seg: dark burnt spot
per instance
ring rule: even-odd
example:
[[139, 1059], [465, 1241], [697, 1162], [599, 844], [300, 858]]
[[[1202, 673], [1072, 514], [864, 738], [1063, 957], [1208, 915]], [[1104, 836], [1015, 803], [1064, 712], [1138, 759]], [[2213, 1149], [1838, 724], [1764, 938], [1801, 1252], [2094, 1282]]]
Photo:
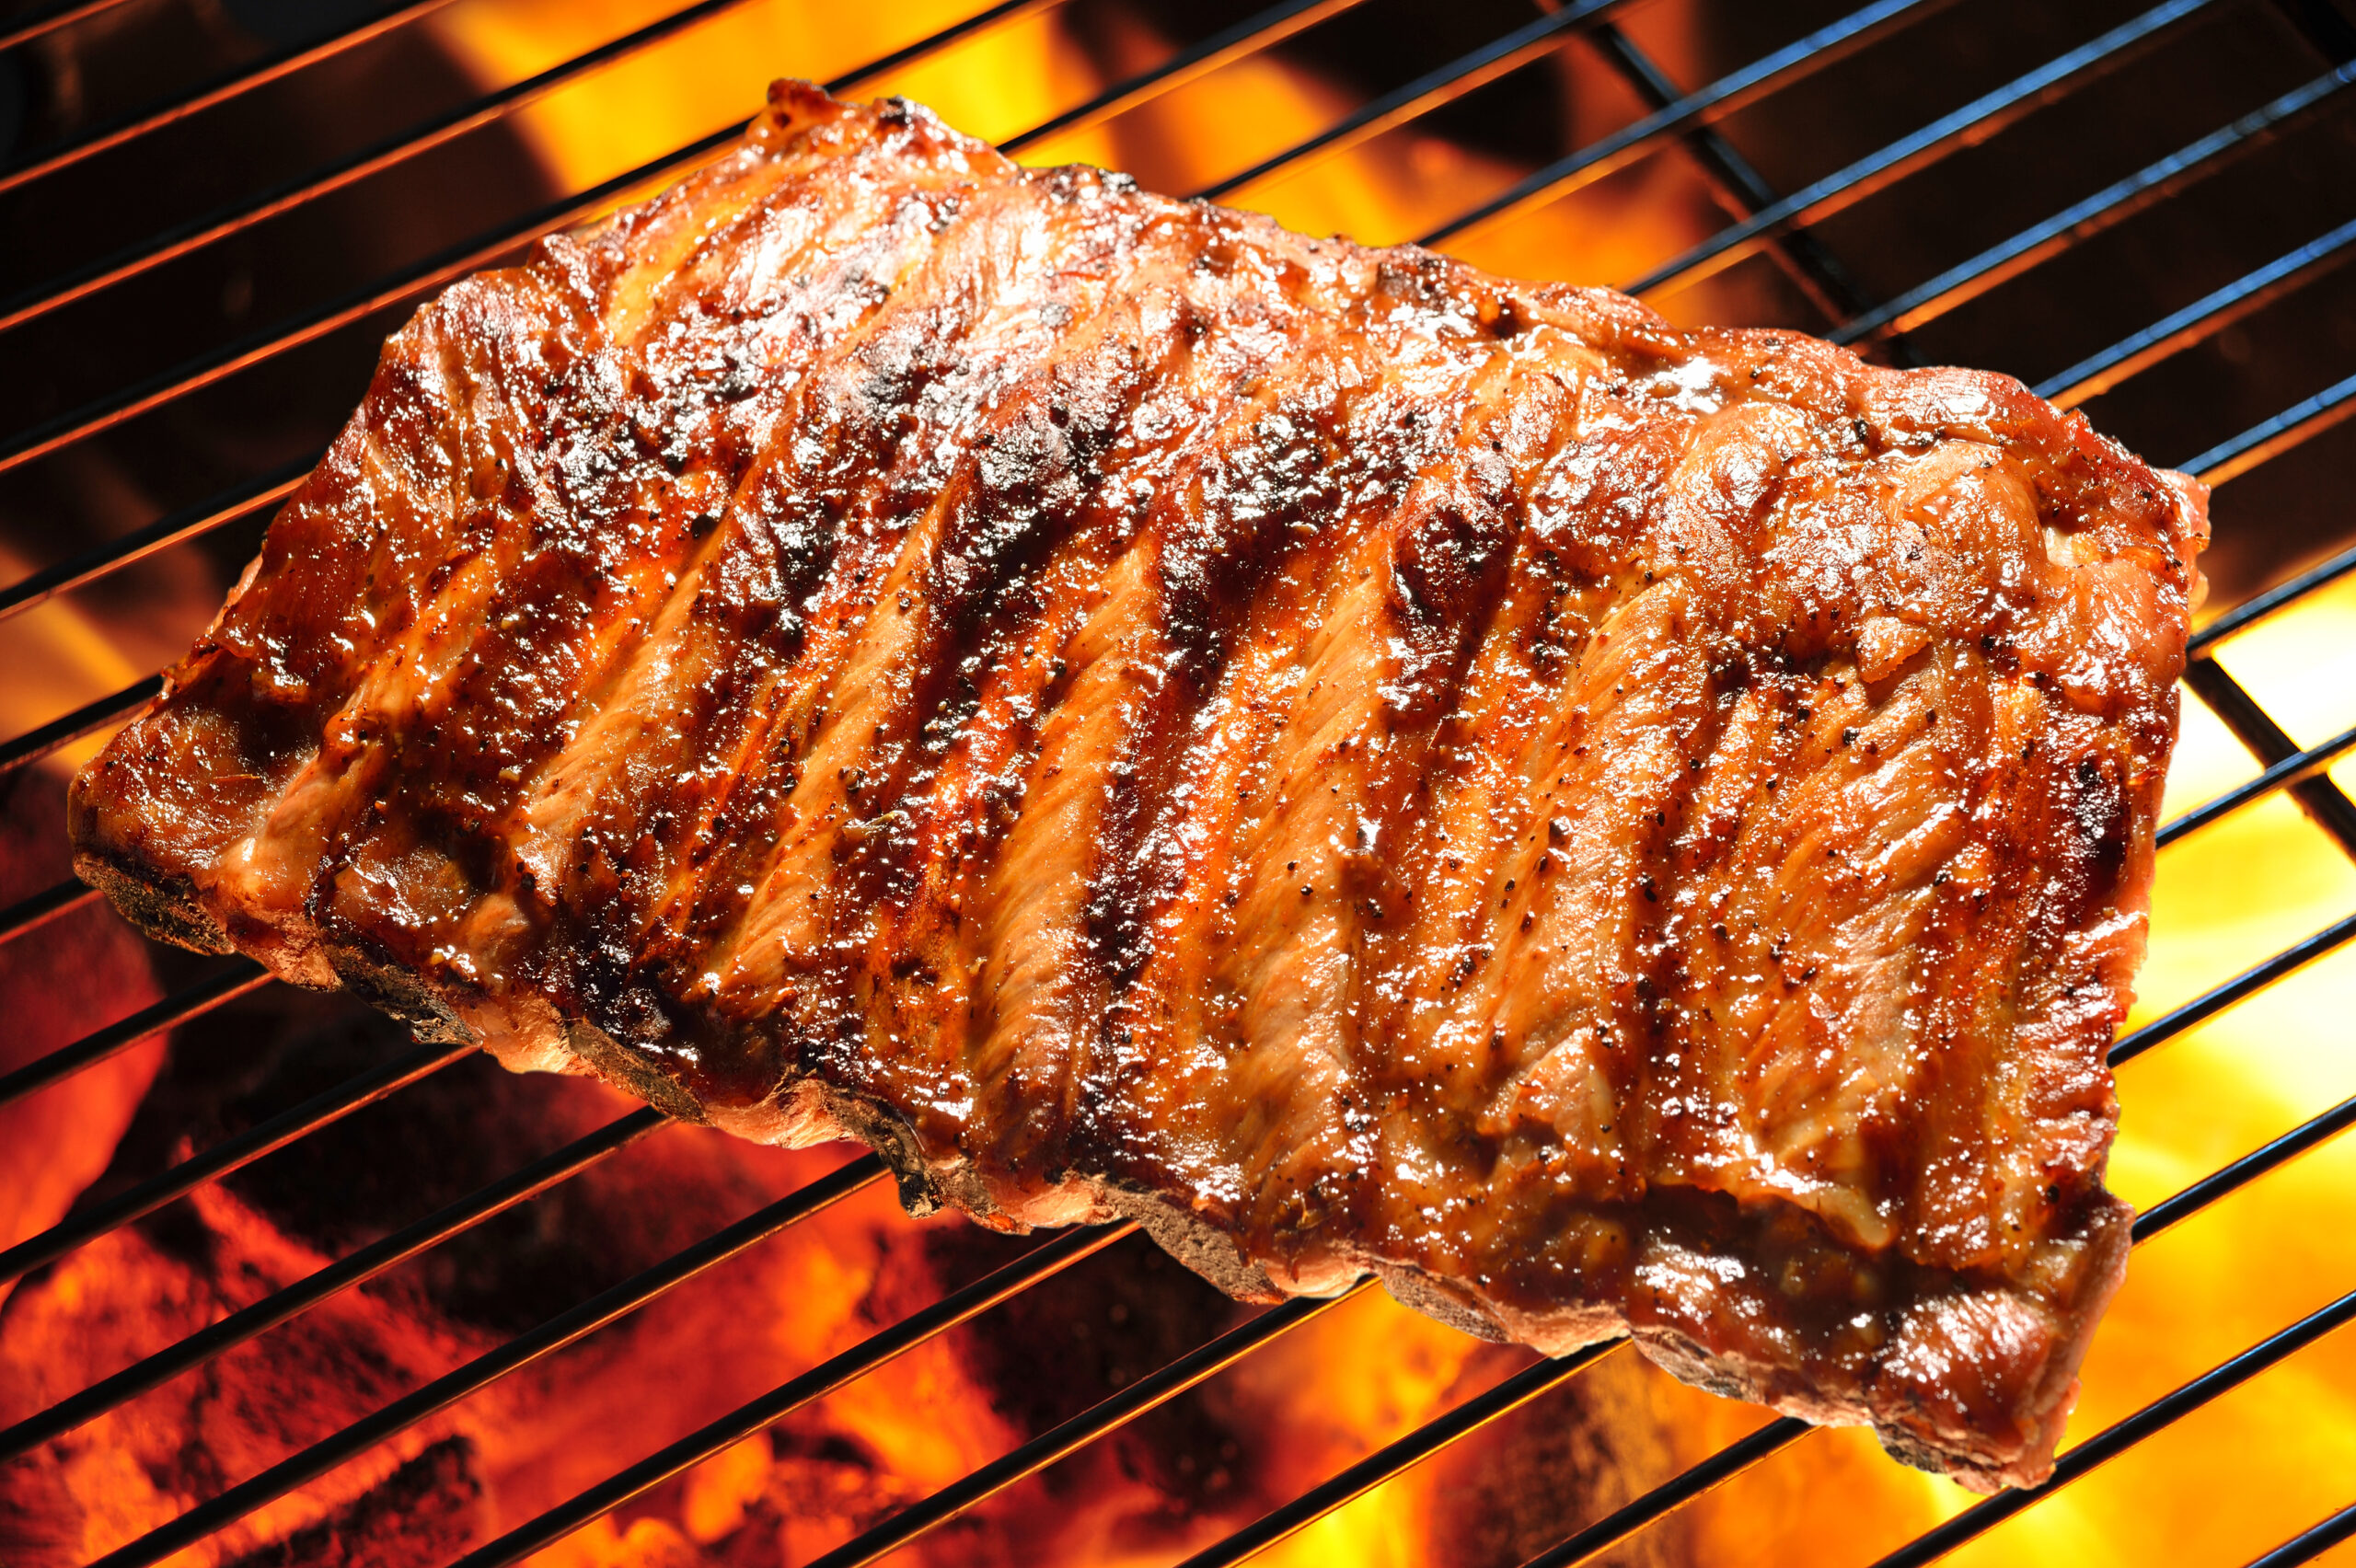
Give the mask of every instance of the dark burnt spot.
[[2081, 756], [2073, 768], [2073, 789], [2069, 805], [2085, 865], [2089, 894], [2104, 897], [2117, 885], [2127, 854], [2130, 825], [2123, 786], [2109, 757]]

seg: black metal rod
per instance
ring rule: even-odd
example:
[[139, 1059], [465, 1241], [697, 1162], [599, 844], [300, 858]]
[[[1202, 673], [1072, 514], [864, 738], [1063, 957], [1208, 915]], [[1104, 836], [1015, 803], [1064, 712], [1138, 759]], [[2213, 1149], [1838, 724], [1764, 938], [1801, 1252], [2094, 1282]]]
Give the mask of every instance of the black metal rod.
[[825, 88], [835, 96], [857, 90], [895, 71], [934, 55], [975, 33], [1060, 7], [1069, 0], [1002, 0], [971, 16], [828, 81]]
[[1185, 1560], [1180, 1568], [1224, 1568], [1257, 1554], [1458, 1441], [1555, 1388], [1627, 1343], [1616, 1340], [1585, 1347], [1561, 1358], [1542, 1359], [1392, 1443], [1209, 1548]]
[[325, 1301], [570, 1179], [670, 1120], [651, 1106], [628, 1114], [515, 1171], [141, 1360], [0, 1432], [0, 1462], [17, 1458], [241, 1344]]
[[1623, 292], [1641, 296], [1672, 285], [1694, 282], [1740, 260], [1769, 236], [1794, 223], [1814, 221], [1841, 211], [1976, 140], [1982, 140], [2125, 64], [2162, 40], [2169, 30], [2214, 4], [2216, 0], [2168, 0], [2082, 45], [1716, 234], [1628, 284]]
[[2217, 819], [2277, 790], [2295, 785], [2317, 775], [2341, 755], [2356, 746], [2356, 729], [2350, 729], [2329, 740], [2282, 759], [2246, 782], [2197, 805], [2160, 827], [2155, 836], [2155, 846], [2163, 847]]
[[1814, 1430], [1808, 1423], [1782, 1416], [1695, 1465], [1555, 1546], [1530, 1558], [1523, 1568], [1565, 1568], [1588, 1561], [1680, 1507], [1750, 1470]]
[[1919, 12], [1928, 14], [1952, 0], [1879, 0], [1698, 89], [1539, 169], [1487, 201], [1425, 235], [1418, 243], [1437, 247], [1471, 230], [1542, 203], [1558, 200], [1601, 179], [1648, 153], [1662, 138], [1729, 113], [1777, 89], [1812, 75], [1884, 36]]
[[1372, 1286], [1369, 1275], [1331, 1298], [1297, 1297], [1281, 1304], [1169, 1363], [1087, 1410], [886, 1519], [807, 1564], [805, 1568], [860, 1568], [893, 1552], [1024, 1478], [1047, 1468], [1203, 1382], [1266, 1344]]
[[65, 144], [34, 154], [26, 163], [0, 171], [0, 193], [13, 190], [212, 108], [410, 24], [449, 4], [451, 0], [412, 0], [318, 42], [288, 48], [214, 77], [185, 96], [159, 108], [139, 110]]
[[[1814, 235], [1801, 228], [1781, 231], [1770, 243], [1769, 254], [1811, 303], [1830, 319], [1842, 320], [1869, 308], [1874, 300], [1849, 268]], [[1686, 147], [1715, 197], [1730, 211], [1748, 217], [1780, 200], [1782, 195], [1714, 125], [1703, 124], [1683, 133]], [[1593, 40], [1600, 54], [1654, 109], [1666, 108], [1678, 98], [1675, 83], [1646, 52], [1615, 25], [1598, 29]], [[1919, 363], [1903, 339], [1894, 333], [1883, 340], [1885, 354], [1896, 363], [1909, 364]]]
[[883, 1179], [881, 1159], [868, 1154], [717, 1232], [710, 1237], [398, 1399], [381, 1410], [236, 1485], [92, 1563], [89, 1568], [148, 1568], [512, 1373], [571, 1344], [746, 1249]]
[[2356, 1097], [2352, 1097], [2138, 1215], [2133, 1225], [2133, 1240], [2139, 1244], [2156, 1236], [2252, 1181], [2314, 1149], [2356, 1123]]
[[1846, 344], [1889, 330], [1912, 331], [2038, 265], [2074, 248], [2232, 166], [2238, 159], [2311, 121], [2356, 78], [2356, 63], [2350, 63], [2299, 87], [1944, 271], [1888, 302], [1841, 325], [1827, 334], [1831, 341]]
[[891, 1360], [1100, 1251], [1136, 1229], [1135, 1221], [1125, 1220], [1066, 1233], [812, 1368], [460, 1559], [454, 1568], [507, 1568], [670, 1478], [733, 1446], [817, 1399], [865, 1376]]
[[2356, 415], [2356, 375], [2351, 375], [2189, 460], [2185, 467], [2213, 489]]
[[1249, 167], [1194, 192], [1191, 200], [1217, 201], [1276, 173], [1295, 174], [1315, 162], [1340, 154], [1388, 130], [1456, 100], [1557, 48], [1576, 29], [1595, 24], [1634, 0], [1579, 0], [1540, 17], [1359, 107], [1331, 126]]
[[172, 1167], [113, 1198], [77, 1210], [63, 1221], [0, 1252], [0, 1281], [13, 1280], [186, 1194], [199, 1186], [230, 1173], [305, 1136], [357, 1111], [473, 1053], [475, 1046], [437, 1043], [421, 1045]]
[[1362, 4], [1367, 0], [1282, 0], [1179, 52], [1150, 68], [1105, 89], [1090, 99], [999, 144], [1001, 151], [1012, 155], [1055, 136], [1092, 128], [1249, 54], [1255, 53]]
[[[2301, 747], [2222, 665], [2210, 657], [2189, 662], [2181, 680], [2254, 756], [2269, 767], [2299, 755]], [[2356, 806], [2327, 774], [2318, 771], [2289, 786], [2290, 796], [2313, 823], [2331, 836], [2350, 858], [2356, 859]]]
[[2291, 1568], [2309, 1562], [2336, 1546], [2356, 1537], [2356, 1504], [2352, 1504], [2252, 1562], [2248, 1568]]
[[20, 900], [0, 911], [0, 946], [86, 905], [99, 896], [97, 890], [69, 877], [56, 885]]
[[257, 963], [240, 958], [214, 974], [0, 1077], [0, 1106], [6, 1106], [109, 1058], [135, 1044], [209, 1011], [267, 983], [271, 977]]
[[279, 466], [219, 495], [167, 514], [138, 529], [31, 573], [0, 590], [0, 620], [31, 609], [64, 593], [290, 497], [322, 455], [316, 453]]
[[2115, 1068], [2233, 1007], [2263, 988], [2332, 952], [2356, 936], [2356, 916], [2350, 914], [2121, 1038], [2108, 1052], [2108, 1064]]
[[2349, 259], [2356, 237], [2356, 221], [2350, 221], [2250, 271], [2034, 386], [2032, 391], [2062, 406], [2073, 407], [2113, 388], [2142, 370], [2201, 341]]
[[[16, 327], [345, 188], [506, 117], [578, 77], [629, 57], [744, 4], [747, 0], [704, 0], [375, 143], [337, 162], [302, 174], [183, 222], [0, 301], [0, 332]], [[838, 93], [939, 52], [986, 28], [1066, 4], [1068, 0], [1001, 0], [973, 17], [863, 66], [828, 85]]]
[[0, 51], [6, 51], [103, 13], [124, 4], [127, 0], [67, 0], [45, 9], [20, 14], [0, 29]]
[[1919, 1568], [1955, 1550], [2119, 1456], [2143, 1438], [2186, 1416], [2356, 1318], [2356, 1292], [2351, 1292], [2071, 1448], [2058, 1459], [2053, 1474], [2038, 1487], [2006, 1492], [1984, 1500], [1875, 1563], [1874, 1568]]
[[160, 673], [145, 677], [115, 693], [95, 700], [75, 710], [0, 745], [0, 779], [41, 759], [82, 738], [121, 723], [136, 708], [161, 694], [163, 678]]
[[2217, 645], [2308, 594], [2339, 580], [2356, 569], [2356, 548], [2350, 548], [2273, 588], [2262, 592], [2217, 617], [2189, 637], [2187, 652], [2196, 657], [2203, 655]]

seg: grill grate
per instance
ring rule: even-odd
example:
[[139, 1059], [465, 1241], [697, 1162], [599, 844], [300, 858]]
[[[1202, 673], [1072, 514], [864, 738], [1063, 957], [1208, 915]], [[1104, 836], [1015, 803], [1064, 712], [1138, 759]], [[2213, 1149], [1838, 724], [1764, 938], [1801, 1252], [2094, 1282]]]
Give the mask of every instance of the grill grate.
[[[1833, 322], [1828, 336], [1907, 359], [1904, 337], [2208, 179], [2337, 106], [2356, 74], [2356, 33], [2327, 5], [2279, 6], [2331, 70], [1890, 299], [1876, 304], [1814, 231], [1818, 225], [2127, 66], [2227, 0], [2167, 0], [1790, 194], [1778, 194], [1714, 126], [1952, 6], [1954, 0], [1880, 0], [1687, 92], [1614, 23], [1638, 0], [1564, 4], [1367, 104], [1302, 142], [1201, 191], [1222, 198], [1432, 114], [1584, 36], [1649, 108], [1639, 119], [1556, 159], [1429, 233], [1426, 244], [1453, 241], [1594, 184], [1673, 143], [1691, 154], [1736, 219], [1630, 286], [1657, 295], [1766, 252]], [[883, 1177], [870, 1155], [762, 1209], [214, 1497], [100, 1561], [110, 1568], [156, 1562]], [[498, 259], [549, 227], [589, 215], [699, 161], [737, 135], [732, 125], [314, 307], [0, 439], [0, 473], [36, 462]], [[236, 203], [214, 209], [0, 303], [0, 332], [34, 320], [438, 147], [743, 3], [706, 0]], [[652, 1109], [630, 1113], [0, 1434], [0, 1461], [18, 1456], [356, 1285], [568, 1180], [664, 1123]], [[465, 1568], [511, 1563], [897, 1355], [1112, 1244], [1127, 1223], [1066, 1232], [464, 1558]], [[2356, 729], [2303, 750], [2214, 658], [2222, 643], [2356, 570], [2353, 548], [2223, 613], [2194, 638], [2187, 684], [2258, 759], [2264, 771], [2163, 825], [2165, 846], [2281, 791], [2356, 858], [2356, 807], [2325, 770], [2356, 747]], [[1299, 1299], [1260, 1314], [825, 1555], [826, 1568], [872, 1562], [1144, 1414], [1336, 1306]], [[375, 1067], [0, 1253], [0, 1279], [12, 1279], [457, 1060], [464, 1051], [435, 1044]], [[1985, 1500], [1881, 1560], [1884, 1568], [1934, 1561], [2355, 1318], [2354, 1293], [2314, 1312], [2067, 1450], [2046, 1486]], [[2069, 407], [2111, 389], [2316, 281], [2349, 258], [2352, 222], [2261, 265], [2050, 378], [2036, 389]], [[1604, 1345], [1519, 1371], [1190, 1559], [1184, 1568], [1240, 1562], [1567, 1380], [1619, 1347]], [[317, 42], [290, 47], [0, 172], [0, 193], [38, 180], [410, 24], [447, 0], [414, 0]], [[245, 520], [288, 495], [317, 455], [273, 468], [0, 590], [2, 618]], [[1364, 0], [1282, 0], [1004, 143], [1012, 151], [1100, 123], [1352, 10]], [[1585, 1562], [1794, 1443], [1811, 1429], [1789, 1418], [1771, 1423], [1532, 1560], [1528, 1568]], [[2, 1106], [259, 987], [267, 977], [243, 960], [0, 1079]], [[2114, 1066], [2174, 1039], [2356, 939], [2353, 912], [2121, 1038]], [[2234, 481], [2356, 413], [2354, 375], [2253, 424], [2183, 464], [2215, 486]], [[2353, 1097], [2145, 1210], [2134, 1226], [2138, 1245], [2356, 1124]], [[153, 675], [0, 745], [1, 776], [115, 724], [158, 688]], [[1066, 0], [1005, 0], [829, 84], [850, 93]], [[94, 896], [70, 881], [0, 911], [0, 943], [22, 938]], [[110, 11], [122, 0], [80, 0], [0, 23], [2, 51]], [[2263, 1564], [2302, 1562], [2356, 1535], [2352, 1506], [2265, 1555]]]

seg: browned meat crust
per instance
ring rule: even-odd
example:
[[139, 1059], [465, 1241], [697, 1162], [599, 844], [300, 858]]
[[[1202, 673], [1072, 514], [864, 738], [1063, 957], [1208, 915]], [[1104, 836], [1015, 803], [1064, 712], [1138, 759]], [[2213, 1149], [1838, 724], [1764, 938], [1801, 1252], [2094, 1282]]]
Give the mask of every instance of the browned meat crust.
[[1086, 168], [1026, 173], [901, 101], [858, 108], [785, 84], [736, 153], [643, 207], [449, 290], [391, 340], [367, 398], [163, 698], [77, 781], [73, 824], [85, 871], [150, 930], [369, 998], [530, 1067], [599, 1071], [676, 1113], [787, 1143], [854, 1134], [891, 1158], [911, 1205], [947, 1202], [1003, 1228], [1137, 1214], [1171, 1250], [1239, 1296], [1329, 1292], [1369, 1269], [1418, 1309], [1556, 1353], [1624, 1330], [1680, 1377], [1822, 1422], [1871, 1422], [1900, 1456], [1984, 1488], [2045, 1474], [2090, 1331], [2123, 1269], [2129, 1211], [2100, 1184], [2116, 1112], [2103, 1050], [2130, 1002], [2204, 513], [2198, 486], [2151, 468], [2000, 375], [1885, 370], [1789, 332], [1682, 332], [1615, 294], [1501, 282], [1423, 251], [1320, 242]]

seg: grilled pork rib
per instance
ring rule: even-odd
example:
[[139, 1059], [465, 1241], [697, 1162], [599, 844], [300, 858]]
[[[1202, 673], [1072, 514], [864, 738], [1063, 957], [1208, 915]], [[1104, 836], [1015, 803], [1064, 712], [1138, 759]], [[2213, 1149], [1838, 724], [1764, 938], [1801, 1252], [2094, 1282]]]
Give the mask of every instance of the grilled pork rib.
[[855, 1135], [885, 1153], [912, 1207], [945, 1202], [1003, 1229], [1126, 1215], [1239, 1297], [1333, 1292], [1369, 1270], [1416, 1308], [1556, 1354], [1624, 1331], [1677, 1376], [1819, 1422], [1870, 1422], [1899, 1456], [1984, 1489], [2045, 1475], [2090, 1332], [2123, 1270], [2130, 1211], [2101, 1186], [2116, 1110], [2103, 1053], [2131, 998], [2204, 514], [2200, 487], [2146, 466], [2000, 375], [1880, 369], [1794, 333], [1680, 330], [1616, 294], [1498, 281], [1429, 253], [1318, 241], [1084, 167], [1027, 173], [902, 101], [854, 107], [784, 84], [737, 151], [645, 205], [448, 290], [390, 340], [367, 398], [164, 695], [76, 781], [72, 817], [83, 872], [151, 932], [368, 999], [524, 1068], [597, 1071], [674, 1113], [787, 1144]]

